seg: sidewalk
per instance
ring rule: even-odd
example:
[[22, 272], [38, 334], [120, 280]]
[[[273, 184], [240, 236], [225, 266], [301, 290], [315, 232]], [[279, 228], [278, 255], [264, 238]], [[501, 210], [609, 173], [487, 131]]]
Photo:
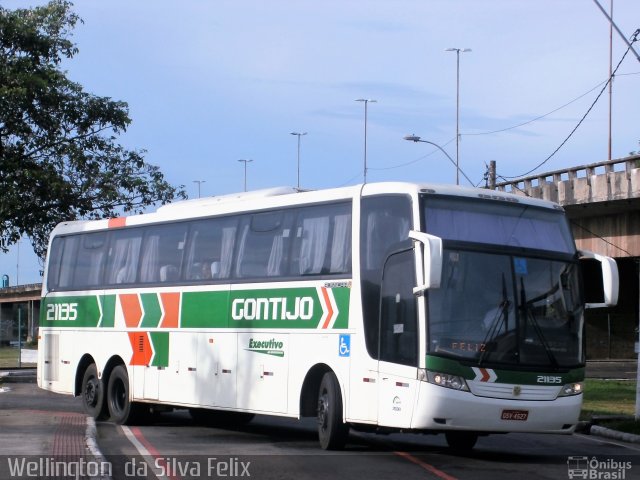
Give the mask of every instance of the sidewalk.
[[637, 360], [593, 360], [591, 361], [587, 361], [586, 370], [586, 378], [617, 380], [635, 380], [637, 377]]
[[[38, 389], [35, 384], [36, 378], [36, 369], [0, 371], [0, 451], [4, 460], [0, 464], [0, 478], [16, 477], [8, 469], [26, 468], [25, 465], [35, 469], [42, 478], [53, 478], [52, 470], [63, 464], [68, 468], [81, 467], [95, 463], [97, 448], [90, 450], [90, 446], [95, 446], [95, 423], [82, 412], [81, 402], [76, 398], [66, 395], [60, 395]], [[77, 478], [89, 478], [86, 474]]]

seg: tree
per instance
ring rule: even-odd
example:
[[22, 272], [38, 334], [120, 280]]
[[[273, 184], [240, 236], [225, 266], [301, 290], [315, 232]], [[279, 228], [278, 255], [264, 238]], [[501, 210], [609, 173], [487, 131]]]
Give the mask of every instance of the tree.
[[140, 213], [148, 206], [158, 203], [164, 204], [175, 198], [186, 198], [182, 187], [173, 187], [165, 179], [159, 168], [146, 162], [143, 150], [129, 150], [117, 143], [117, 136], [126, 131], [131, 122], [127, 103], [86, 93], [82, 86], [68, 79], [61, 67], [63, 61], [72, 59], [79, 51], [70, 39], [72, 30], [81, 19], [72, 11], [72, 4], [65, 0], [53, 0], [44, 6], [28, 9], [7, 10], [0, 6], [0, 220], [1, 224], [0, 249], [5, 251], [23, 235], [29, 236], [38, 255], [43, 258], [46, 252], [48, 236], [53, 227], [61, 221], [113, 217], [123, 213]]

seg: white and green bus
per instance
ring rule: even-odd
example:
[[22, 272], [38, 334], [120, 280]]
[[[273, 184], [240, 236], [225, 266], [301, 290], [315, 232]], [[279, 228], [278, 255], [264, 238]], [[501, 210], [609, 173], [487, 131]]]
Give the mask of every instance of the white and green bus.
[[585, 373], [584, 301], [580, 257], [598, 264], [599, 301], [585, 306], [615, 305], [619, 283], [614, 260], [577, 250], [563, 209], [549, 202], [481, 189], [405, 183], [375, 183], [344, 188], [305, 192], [282, 188], [180, 202], [161, 207], [154, 213], [106, 220], [63, 222], [51, 234], [41, 308], [38, 383], [42, 389], [80, 396], [88, 415], [122, 424], [132, 423], [151, 410], [188, 408], [196, 419], [238, 423], [258, 414], [317, 418], [320, 445], [327, 450], [344, 447], [350, 428], [375, 432], [404, 431], [445, 434], [451, 447], [472, 448], [479, 435], [510, 432], [572, 433], [578, 421]]

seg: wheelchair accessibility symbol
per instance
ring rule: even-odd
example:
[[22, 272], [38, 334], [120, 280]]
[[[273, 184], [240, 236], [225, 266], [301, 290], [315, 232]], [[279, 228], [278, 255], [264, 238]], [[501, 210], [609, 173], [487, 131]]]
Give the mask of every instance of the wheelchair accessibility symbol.
[[350, 355], [350, 335], [348, 334], [341, 334], [339, 337], [339, 356], [342, 357], [349, 357]]

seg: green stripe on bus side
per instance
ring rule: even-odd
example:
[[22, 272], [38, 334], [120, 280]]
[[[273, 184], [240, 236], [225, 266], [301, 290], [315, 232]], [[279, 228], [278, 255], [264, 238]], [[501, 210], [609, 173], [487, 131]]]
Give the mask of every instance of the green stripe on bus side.
[[[496, 376], [495, 383], [530, 385], [564, 384], [583, 381], [585, 377], [585, 370], [583, 367], [570, 370], [568, 372], [560, 373], [548, 370], [541, 367], [539, 371], [531, 372], [506, 370], [504, 369], [491, 369], [487, 367], [481, 367], [487, 370], [492, 370]], [[472, 368], [461, 364], [459, 361], [430, 355], [426, 355], [426, 368], [432, 371], [454, 375], [462, 377], [468, 380], [473, 380], [477, 374]], [[547, 381], [561, 376], [561, 382], [551, 381]]]
[[115, 324], [115, 315], [116, 299], [116, 295], [103, 295], [99, 297], [101, 305], [102, 311], [102, 318], [98, 326], [104, 328], [113, 328]]
[[41, 326], [48, 327], [96, 327], [100, 320], [100, 308], [97, 295], [86, 296], [50, 297], [43, 299], [42, 305]]
[[[344, 329], [349, 327], [349, 305], [351, 288], [346, 287], [330, 288], [302, 287], [298, 288], [282, 288], [185, 292], [181, 292], [180, 323], [178, 327], [188, 329], [198, 328], [303, 329], [314, 329], [319, 328]], [[117, 294], [44, 298], [41, 325], [55, 327], [89, 327], [114, 328], [117, 308]], [[158, 293], [140, 293], [140, 299], [144, 313], [140, 324], [137, 328], [153, 329], [161, 327], [162, 311]]]
[[180, 325], [183, 328], [224, 328], [228, 327], [228, 315], [229, 291], [215, 291], [213, 292], [182, 292], [181, 318]]
[[140, 295], [143, 311], [143, 317], [140, 326], [142, 328], [153, 328], [158, 327], [162, 314], [157, 293], [144, 293]]
[[333, 327], [335, 329], [344, 329], [348, 328], [349, 324], [349, 304], [351, 289], [344, 287], [332, 289], [339, 312], [338, 316]]
[[149, 332], [150, 340], [152, 344], [154, 352], [154, 356], [151, 363], [152, 366], [161, 367], [168, 367], [169, 363], [169, 332]]
[[323, 309], [316, 288], [292, 288], [284, 289], [244, 290], [232, 291], [230, 297], [230, 322], [231, 327], [250, 328], [266, 328], [270, 329], [291, 328], [317, 328], [323, 315]]

